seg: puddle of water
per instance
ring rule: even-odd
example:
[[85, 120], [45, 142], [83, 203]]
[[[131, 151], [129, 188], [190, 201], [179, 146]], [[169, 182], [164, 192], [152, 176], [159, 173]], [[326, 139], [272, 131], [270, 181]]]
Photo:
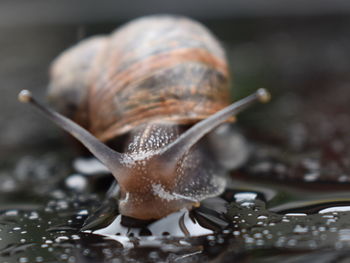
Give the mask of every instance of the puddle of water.
[[[181, 211], [159, 221], [149, 223], [140, 228], [135, 228], [135, 223], [126, 221], [121, 225], [121, 217], [116, 214], [116, 210], [106, 210], [114, 219], [109, 225], [93, 231], [80, 231], [85, 221], [101, 204], [103, 198], [95, 194], [93, 189], [82, 192], [79, 187], [73, 187], [67, 178], [63, 178], [56, 184], [56, 191], [37, 192], [26, 202], [11, 203], [12, 209], [0, 209], [0, 258], [2, 262], [93, 262], [97, 261], [114, 262], [205, 262], [213, 260], [244, 259], [260, 262], [289, 259], [315, 259], [324, 253], [330, 258], [337, 258], [344, 254], [350, 246], [350, 193], [336, 191], [328, 192], [328, 196], [321, 192], [309, 193], [305, 190], [278, 184], [255, 182], [244, 180], [232, 180], [229, 185], [235, 187], [225, 192], [221, 197], [205, 200], [201, 207], [189, 212]], [[0, 195], [8, 199], [16, 193], [7, 192]]]

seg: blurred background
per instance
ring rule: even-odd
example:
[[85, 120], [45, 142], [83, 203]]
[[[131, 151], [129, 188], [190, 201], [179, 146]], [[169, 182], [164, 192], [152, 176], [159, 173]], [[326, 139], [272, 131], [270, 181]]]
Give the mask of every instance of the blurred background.
[[[343, 86], [338, 94], [349, 90], [350, 78], [349, 72], [350, 66], [350, 2], [338, 0], [292, 0], [253, 0], [249, 1], [237, 0], [198, 1], [192, 0], [165, 1], [161, 0], [137, 1], [102, 1], [80, 0], [74, 1], [58, 0], [33, 0], [27, 1], [1, 0], [0, 6], [0, 161], [4, 162], [28, 152], [45, 151], [49, 148], [62, 146], [62, 132], [30, 107], [18, 103], [16, 98], [18, 91], [24, 88], [32, 89], [42, 101], [45, 97], [45, 89], [48, 82], [48, 68], [52, 60], [65, 49], [75, 44], [81, 39], [94, 34], [107, 34], [120, 24], [142, 15], [162, 13], [181, 14], [198, 20], [204, 24], [220, 39], [227, 50], [234, 78], [233, 85], [233, 94], [235, 98], [241, 97], [252, 90], [262, 86], [272, 89], [276, 98], [291, 89], [301, 89], [306, 86], [315, 91], [307, 96], [315, 96], [322, 91], [322, 86]], [[298, 105], [290, 100], [285, 108], [286, 114], [281, 117], [299, 116]]]
[[[350, 151], [350, 0], [177, 0], [170, 1], [160, 0], [135, 1], [107, 0], [0, 0], [0, 232], [0, 262], [15, 262], [39, 262], [57, 262], [58, 256], [67, 263], [68, 243], [59, 248], [55, 242], [64, 232], [50, 232], [52, 226], [65, 226], [77, 213], [80, 219], [71, 223], [80, 229], [85, 217], [100, 205], [111, 179], [95, 176], [79, 175], [71, 168], [75, 153], [64, 133], [30, 106], [21, 104], [17, 100], [18, 91], [29, 88], [40, 100], [44, 101], [48, 79], [48, 69], [52, 60], [63, 51], [86, 37], [97, 34], [108, 34], [121, 24], [143, 15], [164, 13], [185, 15], [201, 22], [217, 36], [226, 50], [233, 77], [232, 100], [238, 99], [261, 87], [269, 88], [273, 100], [267, 105], [257, 105], [238, 116], [238, 127], [247, 139], [252, 154], [243, 167], [232, 172], [232, 179], [253, 182], [249, 187], [231, 186], [234, 191], [251, 189], [259, 194], [254, 210], [249, 206], [239, 206], [233, 201], [231, 216], [240, 215], [242, 220], [238, 228], [246, 231], [251, 237], [227, 235], [227, 247], [218, 238], [215, 246], [211, 248], [212, 239], [206, 239], [209, 245], [194, 243], [197, 248], [216, 257], [222, 251], [227, 256], [218, 256], [216, 262], [232, 262], [232, 258], [242, 261], [245, 252], [248, 256], [245, 262], [287, 262], [287, 257], [294, 258], [290, 262], [345, 262], [350, 248], [349, 212], [334, 217], [322, 218], [319, 209], [342, 205], [349, 211]], [[111, 250], [107, 250], [93, 237], [86, 245], [93, 250], [112, 251], [123, 257], [141, 259], [147, 258], [147, 250], [114, 250], [116, 244], [110, 243]], [[310, 214], [304, 217], [298, 216], [290, 221], [275, 212], [282, 214], [290, 211]], [[266, 257], [266, 260], [254, 261], [251, 248], [256, 248], [256, 258]], [[181, 251], [178, 262], [195, 262], [188, 258], [184, 258]], [[333, 259], [324, 256], [323, 252], [336, 255]], [[72, 253], [85, 254], [85, 249], [78, 252], [72, 247]], [[272, 239], [267, 235], [260, 239], [265, 232], [274, 234]], [[46, 241], [56, 240], [48, 249]], [[304, 252], [307, 258], [299, 258], [297, 254]], [[267, 184], [263, 191], [257, 182]], [[254, 239], [265, 242], [252, 245]], [[317, 247], [322, 253], [315, 257]], [[277, 194], [269, 200], [270, 193]], [[161, 248], [161, 255], [168, 256]], [[284, 259], [275, 255], [284, 254]], [[190, 254], [196, 256], [191, 247]]]

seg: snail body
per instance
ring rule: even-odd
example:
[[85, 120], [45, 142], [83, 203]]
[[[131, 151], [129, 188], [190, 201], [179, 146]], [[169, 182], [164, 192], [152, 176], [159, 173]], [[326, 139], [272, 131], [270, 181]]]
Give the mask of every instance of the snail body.
[[[190, 209], [204, 199], [222, 193], [225, 187], [225, 179], [220, 176], [227, 169], [213, 154], [210, 140], [200, 140], [205, 136], [245, 107], [258, 100], [267, 101], [268, 95], [264, 89], [234, 104], [229, 105], [229, 80], [228, 67], [223, 49], [213, 35], [200, 24], [187, 18], [171, 16], [150, 16], [130, 22], [108, 36], [101, 36], [88, 39], [66, 51], [54, 61], [51, 70], [51, 80], [49, 88], [49, 97], [57, 109], [70, 119], [43, 107], [27, 94], [22, 93], [21, 99], [31, 101], [64, 129], [81, 141], [90, 151], [108, 167], [118, 182], [120, 188], [119, 207], [120, 214], [139, 219], [157, 219], [184, 208]], [[122, 135], [126, 139], [124, 148], [120, 153], [103, 144], [114, 140]]]

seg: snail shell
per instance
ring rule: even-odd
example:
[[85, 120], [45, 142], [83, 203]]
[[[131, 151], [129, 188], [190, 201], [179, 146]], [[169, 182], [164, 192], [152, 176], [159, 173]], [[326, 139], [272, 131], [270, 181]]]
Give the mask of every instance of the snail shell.
[[123, 26], [109, 36], [103, 37], [93, 37], [66, 51], [53, 63], [51, 74], [51, 84], [49, 90], [49, 97], [59, 110], [86, 128], [100, 140], [107, 141], [130, 131], [141, 124], [153, 122], [173, 122], [179, 124], [192, 124], [208, 117], [229, 104], [228, 73], [228, 68], [223, 50], [218, 42], [207, 29], [195, 21], [182, 17], [158, 15], [137, 19]]

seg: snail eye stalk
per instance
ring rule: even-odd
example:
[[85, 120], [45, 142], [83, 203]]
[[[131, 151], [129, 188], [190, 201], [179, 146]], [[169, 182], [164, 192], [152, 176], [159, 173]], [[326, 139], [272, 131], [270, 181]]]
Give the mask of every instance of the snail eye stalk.
[[33, 97], [31, 92], [27, 90], [22, 90], [18, 95], [18, 100], [23, 103], [29, 103], [39, 110], [41, 112], [48, 118], [77, 139], [86, 147], [87, 147], [92, 154], [108, 167], [111, 172], [116, 176], [120, 176], [124, 173], [119, 172], [124, 168], [121, 163], [123, 157], [121, 153], [117, 152], [110, 148], [100, 141], [88, 131], [71, 120], [57, 112], [50, 109], [46, 107], [39, 102]]
[[177, 139], [173, 142], [166, 146], [163, 150], [161, 154], [161, 158], [164, 158], [166, 162], [176, 164], [179, 159], [194, 145], [202, 138], [207, 134], [224, 122], [233, 115], [235, 115], [249, 107], [257, 102], [267, 103], [270, 99], [270, 93], [265, 89], [261, 88], [254, 93], [236, 102], [235, 102], [214, 114], [207, 118], [199, 122], [193, 126], [184, 133]]

